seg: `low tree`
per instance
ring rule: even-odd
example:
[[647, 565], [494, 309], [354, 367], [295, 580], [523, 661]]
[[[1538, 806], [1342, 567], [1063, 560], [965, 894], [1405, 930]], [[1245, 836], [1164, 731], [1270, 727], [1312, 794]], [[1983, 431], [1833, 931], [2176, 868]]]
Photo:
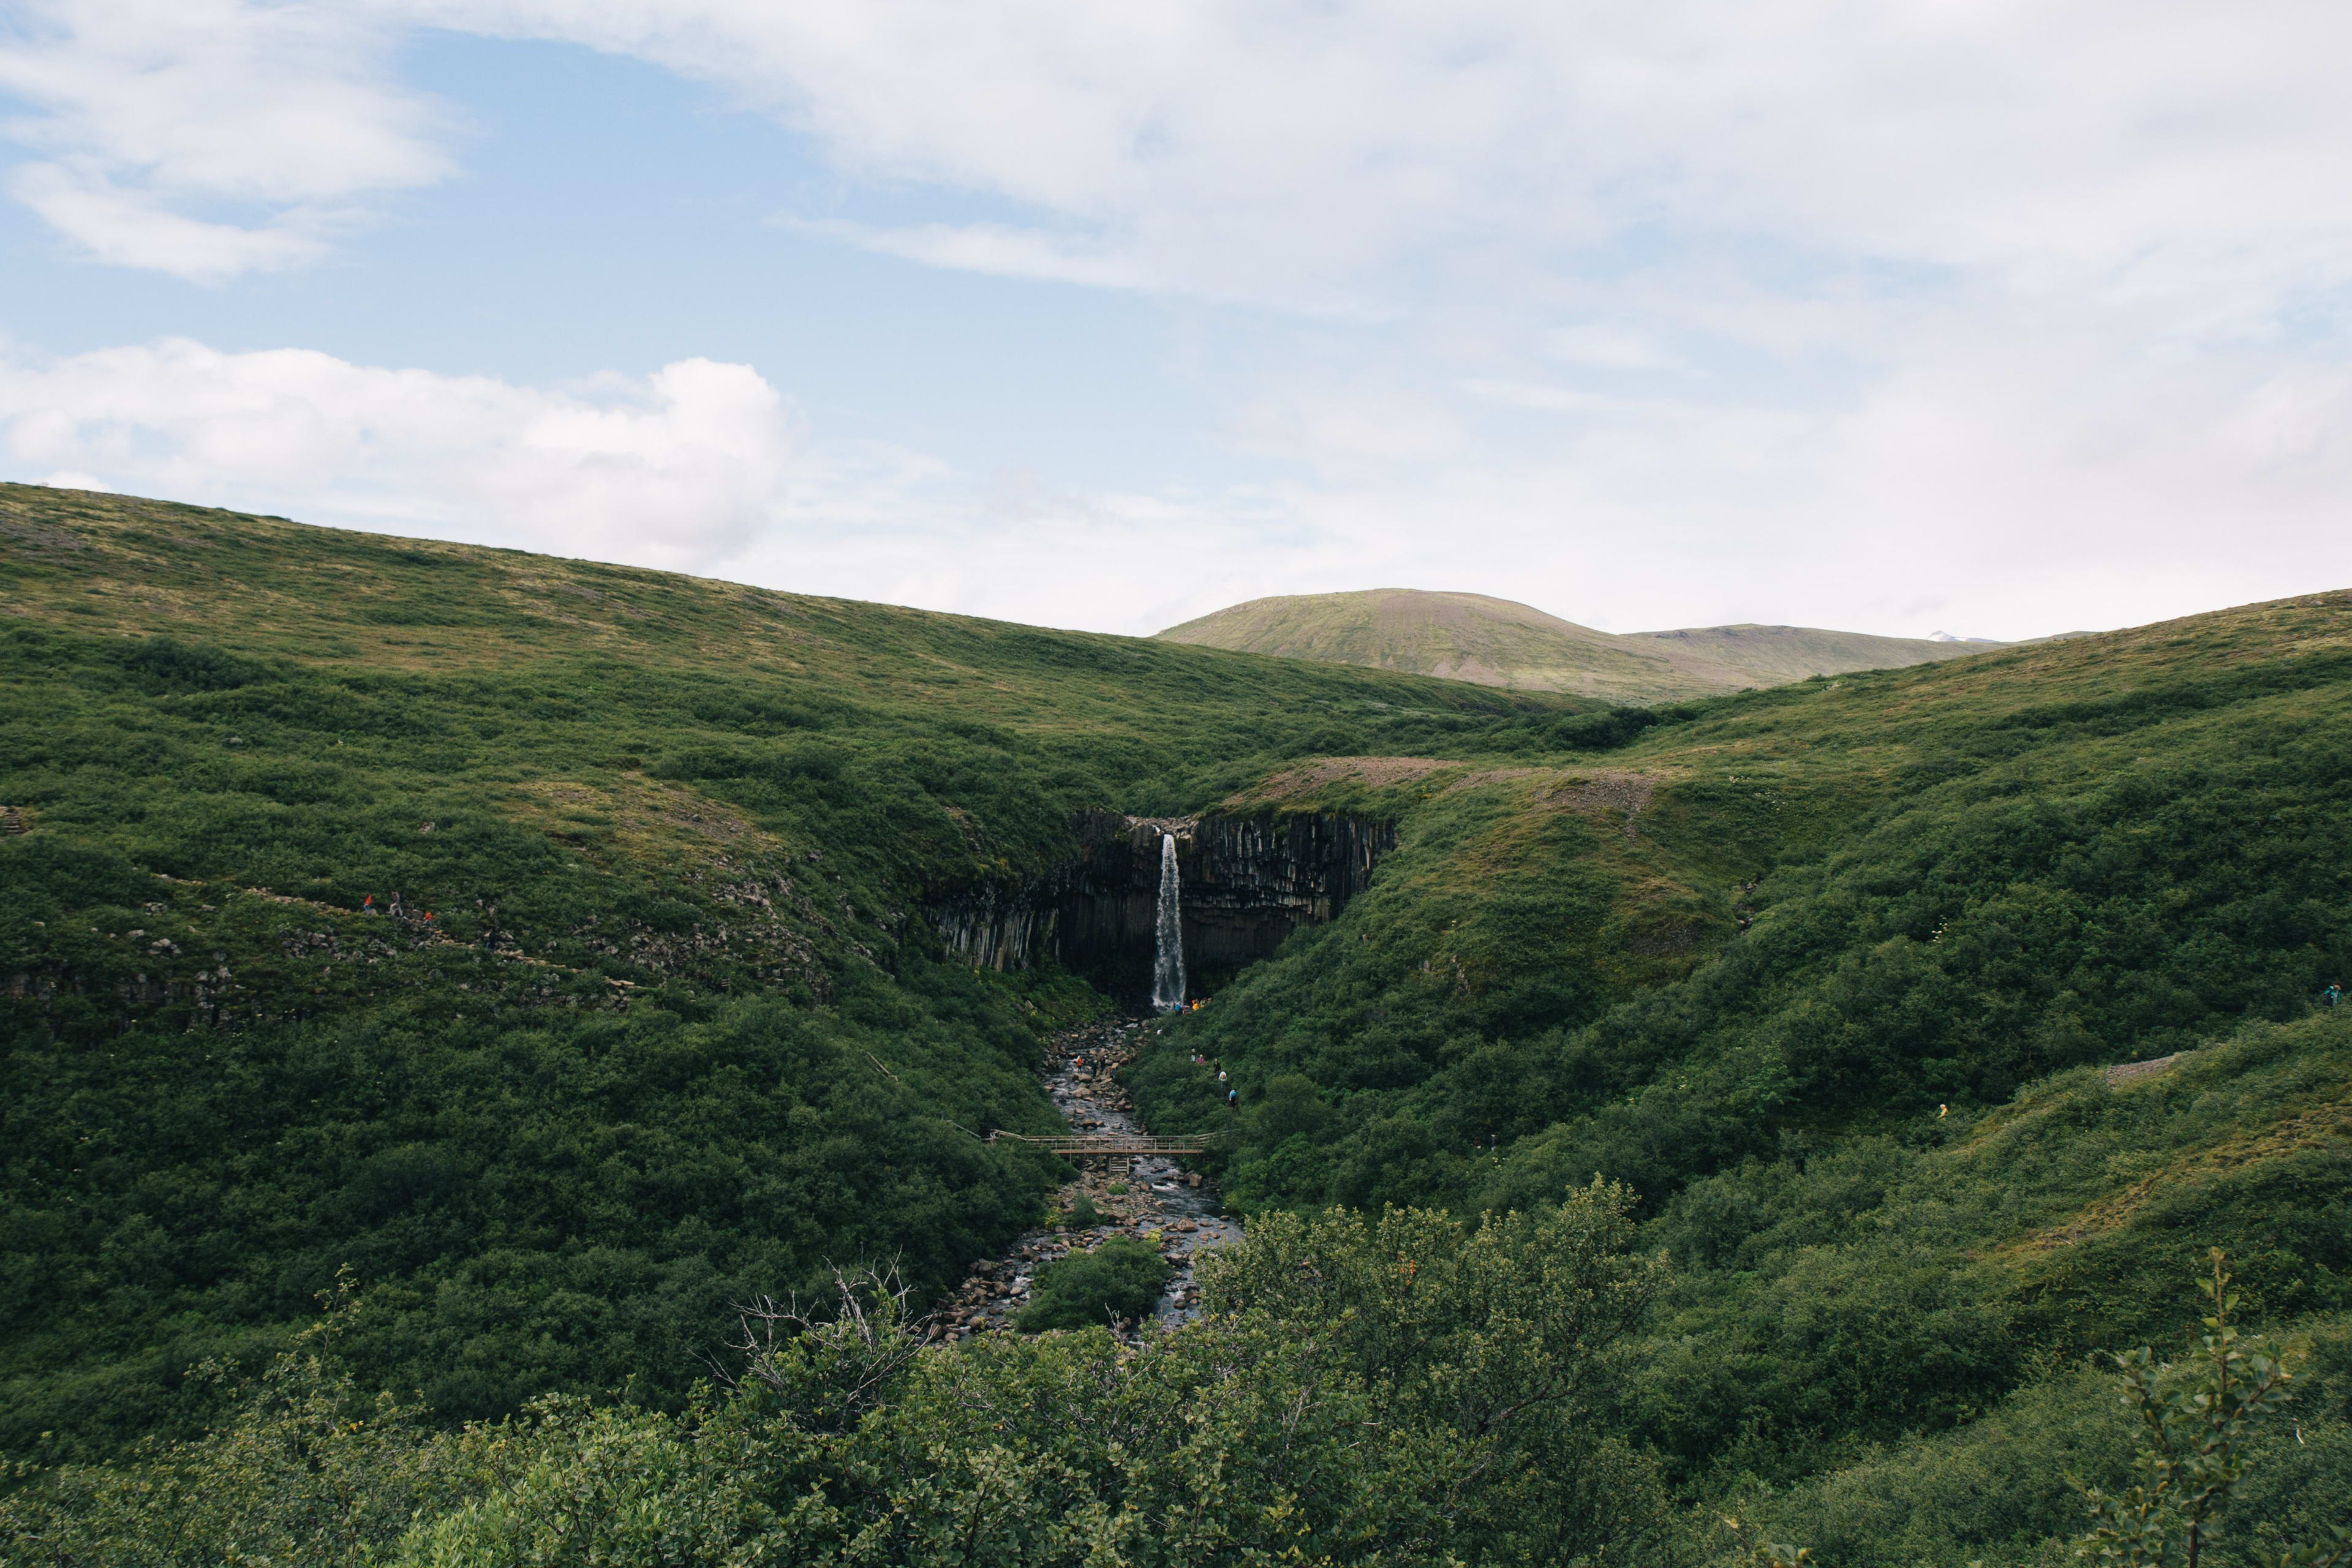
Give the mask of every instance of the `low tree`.
[[[2079, 1546], [2078, 1556], [2103, 1568], [2196, 1568], [2220, 1527], [2220, 1515], [2251, 1463], [2247, 1439], [2252, 1423], [2288, 1402], [2293, 1373], [2280, 1347], [2266, 1336], [2246, 1336], [2231, 1320], [2240, 1300], [2231, 1289], [2225, 1255], [2218, 1247], [2210, 1251], [2211, 1276], [2202, 1288], [2212, 1304], [2198, 1350], [2187, 1364], [2158, 1363], [2146, 1346], [2116, 1356], [2124, 1378], [2123, 1400], [2141, 1422], [2145, 1442], [2134, 1460], [2135, 1482], [2114, 1494], [2085, 1488], [2095, 1524]], [[2276, 1560], [2280, 1568], [2335, 1568], [2352, 1555], [2352, 1534], [2336, 1525], [2330, 1542], [2287, 1547]]]
[[1024, 1331], [1104, 1326], [1117, 1320], [1139, 1321], [1152, 1311], [1171, 1275], [1171, 1268], [1155, 1249], [1132, 1237], [1113, 1237], [1090, 1252], [1075, 1252], [1038, 1271], [1034, 1300], [1019, 1314], [1018, 1326]]
[[1446, 1549], [1510, 1559], [1568, 1561], [1611, 1542], [1612, 1552], [1644, 1542], [1666, 1509], [1654, 1461], [1609, 1435], [1600, 1413], [1619, 1368], [1615, 1349], [1642, 1324], [1667, 1275], [1664, 1258], [1633, 1253], [1633, 1191], [1597, 1180], [1554, 1208], [1461, 1220], [1442, 1211], [1389, 1208], [1375, 1219], [1336, 1208], [1317, 1220], [1275, 1214], [1253, 1223], [1245, 1245], [1210, 1255], [1201, 1271], [1210, 1325], [1266, 1323], [1279, 1333], [1324, 1345], [1323, 1354], [1363, 1389], [1371, 1424], [1392, 1442], [1420, 1444], [1442, 1458], [1430, 1468]]

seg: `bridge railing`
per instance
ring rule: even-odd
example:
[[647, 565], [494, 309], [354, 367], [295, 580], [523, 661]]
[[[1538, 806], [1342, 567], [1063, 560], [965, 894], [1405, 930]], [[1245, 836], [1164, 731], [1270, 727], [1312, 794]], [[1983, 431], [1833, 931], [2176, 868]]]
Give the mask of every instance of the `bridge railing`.
[[1025, 1142], [1060, 1154], [1196, 1154], [1207, 1152], [1203, 1140], [1197, 1138], [1117, 1134], [1032, 1136], [1000, 1131], [989, 1134], [990, 1142], [1002, 1139]]

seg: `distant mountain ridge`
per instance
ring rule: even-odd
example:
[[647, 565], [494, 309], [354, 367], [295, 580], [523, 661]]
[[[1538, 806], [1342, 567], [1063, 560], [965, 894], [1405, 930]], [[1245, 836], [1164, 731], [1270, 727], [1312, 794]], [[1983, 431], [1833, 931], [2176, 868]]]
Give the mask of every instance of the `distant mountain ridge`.
[[1562, 691], [1622, 702], [1673, 700], [1871, 668], [1895, 668], [1962, 657], [2004, 645], [1979, 639], [1906, 638], [1794, 626], [1743, 625], [1614, 635], [1568, 621], [1520, 603], [1472, 594], [1389, 588], [1321, 595], [1276, 596], [1245, 602], [1155, 633], [1160, 640], [1427, 675], [1517, 689]]

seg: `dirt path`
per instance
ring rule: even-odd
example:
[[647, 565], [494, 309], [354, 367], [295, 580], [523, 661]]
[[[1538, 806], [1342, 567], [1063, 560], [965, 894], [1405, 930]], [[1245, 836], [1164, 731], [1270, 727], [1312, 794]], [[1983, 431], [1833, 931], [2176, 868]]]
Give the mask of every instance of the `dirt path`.
[[[1199, 1307], [1192, 1264], [1201, 1252], [1240, 1237], [1241, 1225], [1220, 1215], [1221, 1202], [1214, 1186], [1171, 1157], [1138, 1156], [1125, 1174], [1105, 1170], [1103, 1161], [1088, 1161], [1057, 1194], [1057, 1207], [1066, 1211], [1083, 1193], [1099, 1211], [1101, 1224], [1083, 1229], [1048, 1227], [1023, 1235], [997, 1258], [976, 1263], [965, 1283], [940, 1305], [936, 1336], [952, 1340], [1010, 1328], [1010, 1316], [1027, 1303], [1034, 1271], [1074, 1250], [1087, 1252], [1115, 1235], [1129, 1235], [1155, 1244], [1176, 1269], [1155, 1310], [1155, 1319], [1169, 1323], [1194, 1316]], [[1076, 1132], [1138, 1132], [1144, 1131], [1112, 1075], [1134, 1055], [1148, 1026], [1140, 1020], [1124, 1020], [1066, 1032], [1050, 1040], [1044, 1079], [1057, 1105]]]

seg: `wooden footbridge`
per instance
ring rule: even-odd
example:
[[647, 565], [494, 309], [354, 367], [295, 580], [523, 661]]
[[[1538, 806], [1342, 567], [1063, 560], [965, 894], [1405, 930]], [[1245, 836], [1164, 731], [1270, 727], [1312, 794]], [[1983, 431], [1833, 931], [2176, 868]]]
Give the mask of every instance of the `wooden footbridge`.
[[1205, 1153], [1204, 1141], [1198, 1137], [1161, 1137], [1127, 1133], [1114, 1133], [1031, 1136], [999, 1131], [990, 1133], [988, 1141], [1009, 1140], [1036, 1146], [1055, 1153], [1078, 1158], [1097, 1156], [1180, 1155]]

